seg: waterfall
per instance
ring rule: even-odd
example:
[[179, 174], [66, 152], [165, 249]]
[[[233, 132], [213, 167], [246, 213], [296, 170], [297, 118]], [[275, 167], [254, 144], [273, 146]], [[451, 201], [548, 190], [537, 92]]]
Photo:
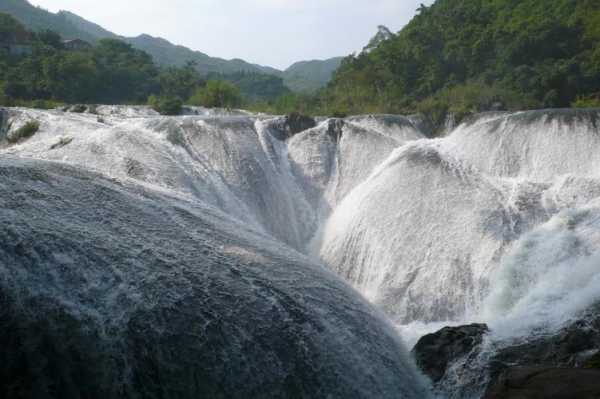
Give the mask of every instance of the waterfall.
[[13, 109], [6, 112], [12, 130], [33, 119], [40, 121], [40, 131], [28, 140], [0, 147], [0, 154], [51, 162], [92, 172], [203, 207], [240, 225], [258, 237], [267, 237], [293, 253], [325, 266], [347, 281], [390, 319], [410, 343], [423, 334], [444, 325], [472, 322], [488, 322], [498, 340], [558, 328], [600, 300], [600, 111], [556, 110], [480, 114], [467, 120], [446, 137], [428, 140], [412, 118], [387, 115], [320, 120], [316, 127], [291, 135], [283, 117], [191, 109], [188, 115], [175, 118], [162, 117], [145, 108], [97, 107], [99, 115]]

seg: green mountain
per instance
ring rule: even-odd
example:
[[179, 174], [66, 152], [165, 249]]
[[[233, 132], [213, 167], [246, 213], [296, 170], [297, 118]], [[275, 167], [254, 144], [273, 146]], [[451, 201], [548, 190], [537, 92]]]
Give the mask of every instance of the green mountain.
[[578, 99], [596, 96], [600, 93], [600, 0], [437, 0], [431, 7], [421, 6], [412, 21], [396, 35], [391, 36], [369, 51], [345, 59], [328, 88], [327, 101], [330, 107], [345, 112], [369, 111], [398, 112], [408, 109], [427, 108], [442, 112], [454, 107], [454, 111], [469, 112], [493, 108], [542, 107], [568, 107]]
[[[68, 11], [60, 11], [56, 14], [51, 14], [63, 19], [77, 28], [79, 32], [82, 32], [82, 34], [87, 34], [91, 37], [97, 40], [97, 38], [108, 38], [121, 39], [121, 37], [105, 29], [104, 28], [77, 15]], [[69, 36], [64, 34], [63, 34], [63, 36]], [[3, 0], [0, 0], [0, 4]]]
[[323, 87], [330, 81], [335, 71], [340, 65], [344, 57], [338, 57], [325, 60], [302, 61], [294, 64], [284, 71], [282, 76], [287, 87], [297, 92], [314, 92]]
[[193, 61], [200, 72], [207, 75], [212, 73], [225, 74], [236, 74], [240, 72], [246, 72], [252, 74], [268, 74], [283, 78], [286, 85], [294, 91], [307, 92], [314, 91], [326, 85], [330, 79], [334, 70], [339, 66], [340, 58], [322, 61], [313, 61], [298, 63], [283, 72], [277, 69], [250, 63], [240, 59], [227, 60], [209, 56], [201, 52], [192, 50], [186, 47], [173, 44], [164, 39], [145, 34], [135, 37], [122, 37], [69, 11], [61, 11], [56, 14], [32, 5], [26, 0], [0, 0], [0, 12], [11, 14], [20, 21], [29, 29], [36, 31], [49, 29], [55, 31], [65, 38], [77, 38], [94, 43], [101, 39], [106, 38], [120, 39], [151, 55], [160, 66], [183, 66], [189, 61]]
[[77, 15], [67, 11], [61, 11], [55, 14], [41, 8], [33, 6], [27, 0], [0, 0], [0, 12], [11, 14], [20, 21], [29, 29], [36, 31], [49, 29], [57, 32], [66, 38], [77, 38], [91, 42], [95, 42], [104, 38], [116, 38], [132, 44], [136, 48], [151, 54], [157, 63], [164, 66], [182, 66], [189, 61], [196, 62], [198, 70], [203, 73], [233, 73], [243, 71], [258, 73], [281, 73], [277, 69], [248, 63], [240, 59], [228, 60], [211, 57], [203, 53], [181, 46], [175, 45], [162, 38], [157, 38], [147, 35], [130, 38], [117, 35]]
[[97, 36], [82, 30], [77, 26], [71, 22], [66, 14], [53, 14], [39, 7], [35, 7], [25, 0], [0, 0], [0, 12], [10, 14], [22, 23], [29, 29], [35, 31], [50, 29], [60, 34], [66, 38], [78, 38], [88, 41], [93, 41], [97, 40]]

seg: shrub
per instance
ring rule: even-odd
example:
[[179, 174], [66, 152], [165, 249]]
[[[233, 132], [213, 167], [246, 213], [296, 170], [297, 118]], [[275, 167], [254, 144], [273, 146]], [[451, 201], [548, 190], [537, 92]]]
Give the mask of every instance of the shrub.
[[39, 130], [40, 126], [39, 122], [35, 121], [30, 121], [18, 129], [13, 133], [6, 138], [11, 143], [15, 143], [23, 139], [31, 138]]
[[423, 100], [416, 105], [416, 110], [424, 115], [436, 130], [442, 128], [449, 114], [454, 116], [456, 123], [461, 123], [465, 118], [474, 113], [488, 111], [528, 109], [538, 107], [540, 104], [528, 97], [496, 85], [490, 85], [478, 82], [472, 82], [443, 89], [434, 95]]
[[600, 108], [600, 95], [595, 95], [597, 96], [579, 96], [576, 101], [572, 103], [572, 107], [577, 108]]
[[330, 116], [332, 118], [338, 118], [343, 119], [347, 117], [348, 116], [347, 113], [339, 111], [333, 111]]
[[212, 80], [207, 82], [206, 86], [197, 90], [189, 100], [190, 105], [209, 107], [234, 108], [241, 106], [242, 100], [239, 89], [231, 83], [224, 81]]
[[162, 115], [177, 115], [181, 114], [183, 103], [181, 99], [177, 97], [171, 96], [163, 96], [159, 97], [155, 96], [151, 96], [148, 100], [148, 104], [157, 112]]

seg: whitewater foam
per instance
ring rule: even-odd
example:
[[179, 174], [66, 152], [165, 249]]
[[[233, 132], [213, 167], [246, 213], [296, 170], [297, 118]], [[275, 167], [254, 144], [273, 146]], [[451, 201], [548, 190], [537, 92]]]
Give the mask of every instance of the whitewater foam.
[[60, 162], [96, 171], [121, 181], [130, 181], [202, 204], [240, 222], [258, 234], [271, 236], [283, 245], [318, 258], [378, 306], [397, 324], [409, 342], [439, 326], [475, 321], [488, 322], [499, 340], [557, 328], [600, 300], [600, 254], [600, 153], [599, 110], [558, 110], [485, 114], [468, 120], [443, 139], [427, 139], [414, 118], [385, 115], [322, 120], [316, 127], [291, 136], [282, 130], [283, 117], [195, 110], [188, 117], [164, 118], [144, 108], [105, 107], [98, 115], [14, 109], [5, 112], [13, 130], [33, 119], [40, 121], [40, 131], [29, 140], [0, 147], [0, 153]]

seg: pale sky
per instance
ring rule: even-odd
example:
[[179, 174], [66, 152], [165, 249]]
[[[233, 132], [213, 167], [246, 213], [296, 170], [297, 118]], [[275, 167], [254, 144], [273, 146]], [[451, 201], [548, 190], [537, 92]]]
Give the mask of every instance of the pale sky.
[[421, 3], [431, 4], [433, 0], [159, 0], [29, 0], [33, 4], [55, 12], [61, 10], [71, 11], [118, 34], [126, 36], [136, 36], [143, 33], [162, 37], [170, 41], [205, 53], [213, 57], [238, 58], [251, 62], [283, 69], [298, 60], [322, 59], [350, 54], [362, 48], [376, 32], [377, 25], [385, 25], [393, 31], [398, 31], [410, 20]]

